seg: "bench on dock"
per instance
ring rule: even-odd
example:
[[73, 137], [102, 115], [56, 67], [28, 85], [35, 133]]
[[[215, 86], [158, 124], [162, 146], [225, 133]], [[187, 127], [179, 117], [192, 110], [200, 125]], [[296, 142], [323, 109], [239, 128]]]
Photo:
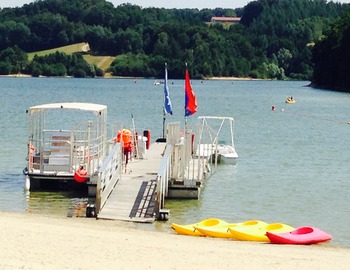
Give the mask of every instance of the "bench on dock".
[[51, 146], [50, 144], [51, 151], [48, 157], [48, 165], [45, 165], [45, 170], [69, 170], [71, 158], [71, 132], [69, 131], [60, 131], [53, 133], [51, 137]]

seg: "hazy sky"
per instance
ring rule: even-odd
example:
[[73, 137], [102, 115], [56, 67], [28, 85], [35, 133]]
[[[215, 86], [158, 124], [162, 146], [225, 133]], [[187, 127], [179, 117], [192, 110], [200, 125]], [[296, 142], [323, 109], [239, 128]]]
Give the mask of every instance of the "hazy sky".
[[[112, 3], [117, 6], [123, 3], [129, 3], [144, 7], [153, 7], [176, 8], [197, 8], [199, 9], [208, 8], [212, 9], [218, 7], [227, 8], [231, 8], [244, 7], [245, 5], [254, 0], [190, 0], [192, 1], [186, 0], [176, 0], [172, 1], [166, 0], [131, 0], [127, 1], [121, 0], [106, 0]], [[18, 6], [20, 7], [24, 4], [30, 3], [35, 1], [33, 0], [0, 0], [0, 8], [7, 7], [14, 7]], [[350, 0], [338, 0], [332, 2], [350, 3]]]

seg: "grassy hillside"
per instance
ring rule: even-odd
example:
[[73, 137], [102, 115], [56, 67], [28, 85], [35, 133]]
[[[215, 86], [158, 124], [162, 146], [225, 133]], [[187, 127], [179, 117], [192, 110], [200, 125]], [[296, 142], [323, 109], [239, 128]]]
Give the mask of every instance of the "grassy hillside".
[[112, 63], [114, 61], [115, 57], [111, 56], [95, 56], [90, 54], [87, 54], [83, 55], [83, 57], [89, 64], [97, 65], [96, 66], [104, 71], [106, 71]]
[[34, 52], [28, 53], [28, 58], [31, 62], [35, 55], [42, 56], [54, 53], [57, 51], [66, 53], [67, 54], [72, 54], [76, 52], [80, 52], [84, 53], [83, 56], [86, 61], [91, 65], [95, 65], [105, 71], [111, 64], [115, 58], [114, 56], [97, 56], [89, 54], [89, 45], [85, 43], [76, 43], [78, 44], [74, 44], [66, 46], [56, 48], [48, 50]]

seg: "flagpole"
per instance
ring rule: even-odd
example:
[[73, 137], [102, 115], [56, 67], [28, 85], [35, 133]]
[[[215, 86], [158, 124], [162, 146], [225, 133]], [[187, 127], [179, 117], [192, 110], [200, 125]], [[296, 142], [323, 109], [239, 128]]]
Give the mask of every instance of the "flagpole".
[[163, 107], [163, 134], [162, 138], [165, 139], [165, 128], [166, 114], [164, 106]]
[[[166, 113], [165, 104], [164, 102], [163, 109], [163, 133], [162, 138], [165, 139], [165, 129]], [[167, 87], [167, 63], [165, 63], [165, 72], [164, 83], [164, 87]]]
[[133, 114], [131, 114], [132, 119], [133, 131], [133, 137], [135, 140], [135, 144], [136, 156], [137, 160], [139, 158], [138, 143], [138, 138], [135, 125]]
[[197, 112], [197, 106], [196, 97], [192, 89], [190, 78], [187, 66], [187, 62], [186, 62], [185, 81], [185, 124], [187, 124], [187, 117]]
[[[187, 104], [186, 103], [186, 98], [185, 101], [185, 132], [187, 128], [187, 121], [186, 108]], [[186, 78], [187, 66], [187, 62], [185, 62], [185, 96], [186, 94]]]
[[170, 100], [168, 84], [167, 64], [168, 63], [165, 63], [165, 71], [164, 90], [164, 96], [163, 115], [163, 139], [165, 139], [165, 126], [166, 116], [167, 114], [172, 115], [172, 105]]

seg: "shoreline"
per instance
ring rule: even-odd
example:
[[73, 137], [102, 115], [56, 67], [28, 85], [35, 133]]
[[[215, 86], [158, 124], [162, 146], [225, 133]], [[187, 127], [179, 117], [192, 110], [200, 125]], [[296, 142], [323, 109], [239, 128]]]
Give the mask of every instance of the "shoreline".
[[334, 247], [327, 244], [303, 246], [289, 245], [276, 245], [261, 243], [236, 241], [203, 237], [195, 237], [178, 235], [171, 233], [151, 231], [133, 227], [132, 223], [127, 222], [81, 218], [73, 218], [46, 216], [29, 213], [0, 212], [0, 217], [2, 228], [0, 232], [2, 243], [0, 250], [1, 260], [0, 269], [108, 269], [115, 265], [118, 269], [131, 269], [135, 268], [150, 269], [291, 269], [347, 269], [350, 264], [350, 248]]
[[272, 80], [270, 79], [261, 79], [257, 78], [243, 77], [209, 77], [204, 80], [234, 80], [251, 81], [268, 80]]
[[[268, 79], [259, 79], [247, 77], [207, 77], [203, 79], [191, 79], [194, 80], [202, 80], [200, 81], [209, 80], [219, 80], [223, 81], [240, 80], [244, 81], [263, 80], [270, 80]], [[133, 77], [117, 76], [113, 76], [108, 74], [104, 74], [106, 75], [102, 77], [96, 77], [94, 78], [101, 79], [142, 79], [159, 80], [163, 80], [152, 77]], [[26, 74], [10, 74], [8, 75], [0, 75], [0, 77], [17, 78], [34, 78], [30, 75]], [[38, 76], [40, 77], [35, 77], [37, 78], [73, 78], [69, 76], [62, 77], [52, 76], [54, 77]], [[171, 80], [173, 79], [168, 79]]]

